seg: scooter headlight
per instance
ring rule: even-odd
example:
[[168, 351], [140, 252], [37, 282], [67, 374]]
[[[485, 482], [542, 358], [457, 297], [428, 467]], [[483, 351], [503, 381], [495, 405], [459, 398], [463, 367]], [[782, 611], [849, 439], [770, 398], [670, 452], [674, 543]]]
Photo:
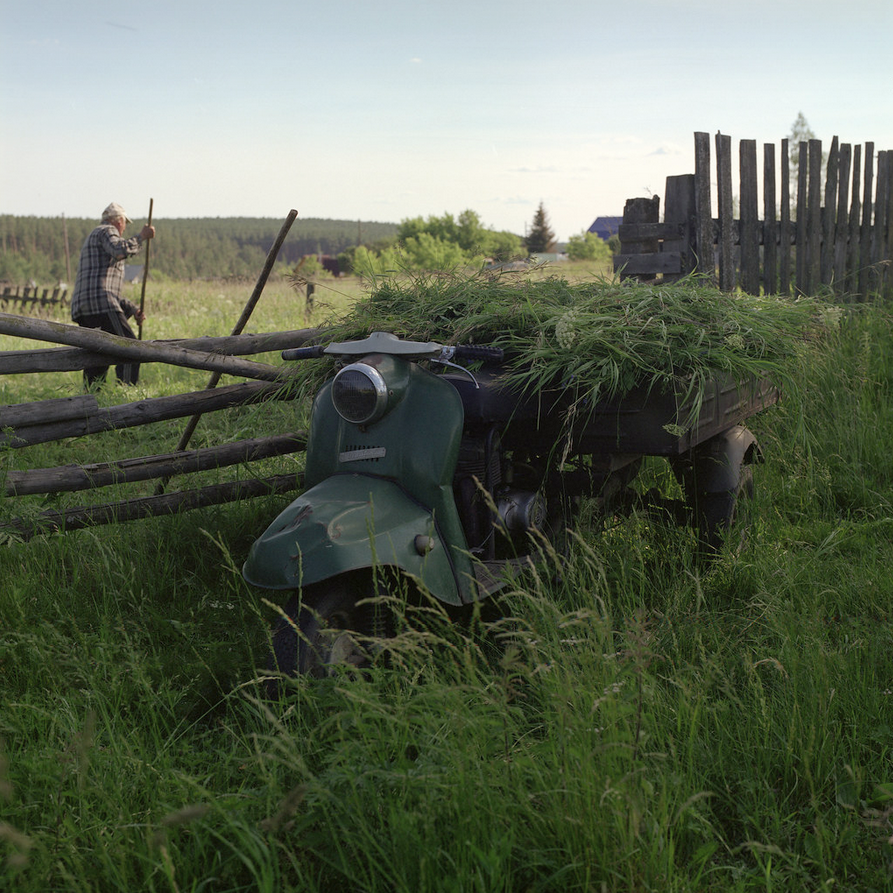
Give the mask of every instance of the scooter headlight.
[[332, 384], [332, 401], [337, 412], [345, 421], [360, 425], [370, 424], [383, 416], [388, 406], [388, 389], [382, 374], [375, 368], [365, 363], [357, 362], [346, 366], [337, 373]]

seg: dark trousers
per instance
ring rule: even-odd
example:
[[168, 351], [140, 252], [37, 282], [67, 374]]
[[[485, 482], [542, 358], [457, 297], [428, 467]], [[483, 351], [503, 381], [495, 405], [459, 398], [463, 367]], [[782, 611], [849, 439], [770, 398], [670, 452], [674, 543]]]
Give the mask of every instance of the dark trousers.
[[[80, 326], [88, 328], [99, 329], [108, 333], [134, 339], [136, 336], [122, 313], [109, 313], [81, 317], [76, 321]], [[116, 377], [122, 384], [135, 385], [138, 381], [140, 364], [127, 362], [115, 366]], [[100, 385], [105, 381], [109, 365], [86, 367], [83, 371], [85, 386], [89, 388]]]

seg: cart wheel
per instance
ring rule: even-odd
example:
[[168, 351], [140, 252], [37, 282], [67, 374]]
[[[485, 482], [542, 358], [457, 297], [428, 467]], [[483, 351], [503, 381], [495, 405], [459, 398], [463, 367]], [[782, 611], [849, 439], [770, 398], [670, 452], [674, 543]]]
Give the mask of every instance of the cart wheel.
[[726, 543], [736, 552], [740, 552], [745, 543], [749, 526], [747, 522], [748, 504], [754, 493], [753, 469], [752, 465], [743, 465], [740, 470], [740, 479], [736, 489], [713, 493], [699, 493], [695, 499], [695, 514], [700, 546], [705, 555], [712, 556]]

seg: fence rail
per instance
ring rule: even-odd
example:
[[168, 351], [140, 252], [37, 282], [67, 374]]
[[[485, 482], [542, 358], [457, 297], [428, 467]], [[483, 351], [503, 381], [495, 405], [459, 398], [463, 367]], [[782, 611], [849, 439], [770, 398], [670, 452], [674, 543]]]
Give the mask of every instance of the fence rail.
[[[76, 346], [72, 348], [0, 352], [0, 372], [47, 371], [51, 368], [82, 368], [97, 361], [112, 364], [124, 358], [141, 362], [164, 362], [185, 367], [238, 374], [255, 380], [187, 393], [104, 407], [90, 394], [27, 403], [0, 406], [0, 449], [20, 450], [32, 446], [110, 430], [119, 430], [166, 420], [189, 417], [265, 401], [293, 399], [284, 369], [235, 357], [298, 346], [319, 333], [316, 329], [171, 342], [133, 341], [97, 331], [0, 313], [0, 332]], [[4, 472], [0, 484], [6, 497], [91, 490], [109, 486], [149, 480], [167, 481], [173, 476], [237, 466], [269, 458], [302, 452], [306, 446], [306, 432], [300, 431], [190, 450], [181, 449], [163, 454], [85, 464]], [[33, 516], [10, 518], [0, 522], [0, 531], [26, 539], [46, 529], [70, 529], [129, 520], [299, 489], [302, 476], [294, 473], [231, 481], [170, 493], [41, 512]]]
[[[695, 173], [667, 178], [663, 218], [660, 222], [660, 197], [628, 199], [619, 233], [622, 251], [615, 257], [615, 270], [624, 278], [673, 280], [694, 272], [712, 276], [723, 291], [814, 294], [826, 288], [841, 296], [865, 297], [873, 293], [893, 296], [893, 151], [875, 151], [873, 142], [860, 145], [841, 144], [835, 136], [825, 157], [820, 139], [802, 142], [797, 146], [796, 183], [792, 183], [789, 142], [782, 139], [778, 164], [775, 144], [763, 144], [761, 181], [758, 173], [756, 140], [740, 140], [738, 154], [739, 188], [737, 200], [733, 193], [733, 152], [729, 135], [715, 135], [715, 180], [711, 161], [710, 136], [695, 132]], [[763, 218], [758, 213], [760, 197], [763, 205]]]

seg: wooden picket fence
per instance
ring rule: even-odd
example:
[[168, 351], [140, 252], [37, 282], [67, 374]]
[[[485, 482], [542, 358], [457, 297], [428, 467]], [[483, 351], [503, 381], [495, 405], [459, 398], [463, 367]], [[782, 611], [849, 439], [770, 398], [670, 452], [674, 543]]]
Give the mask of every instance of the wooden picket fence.
[[42, 309], [66, 305], [68, 301], [68, 287], [59, 286], [52, 288], [42, 288], [34, 286], [12, 286], [6, 285], [0, 292], [0, 308], [6, 309], [13, 307], [23, 312], [27, 310], [32, 314]]
[[[309, 329], [287, 332], [163, 342], [136, 341], [70, 325], [0, 313], [0, 333], [35, 338], [73, 347], [0, 352], [0, 374], [52, 372], [123, 362], [160, 362], [213, 372], [211, 382], [204, 390], [102, 408], [91, 394], [0, 407], [0, 449], [15, 450], [104, 431], [118, 430], [176, 418], [189, 418], [194, 424], [203, 414], [266, 401], [292, 398], [285, 369], [240, 357], [302, 345], [319, 332]], [[306, 432], [296, 431], [197, 449], [182, 448], [158, 455], [21, 471], [8, 470], [0, 476], [0, 484], [6, 497], [81, 491], [141, 481], [158, 480], [155, 495], [48, 511], [0, 520], [0, 531], [25, 540], [45, 530], [67, 530], [166, 514], [301, 488], [301, 475], [289, 474], [237, 480], [169, 493], [163, 492], [171, 477], [235, 466], [305, 450]], [[254, 380], [216, 387], [217, 376], [227, 373]]]
[[[756, 140], [739, 141], [739, 185], [737, 218], [733, 190], [731, 137], [717, 133], [715, 140], [715, 204], [709, 134], [695, 133], [695, 173], [667, 178], [663, 222], [660, 218], [660, 197], [628, 199], [619, 233], [621, 251], [615, 258], [615, 270], [623, 278], [674, 280], [694, 272], [712, 278], [724, 292], [739, 288], [750, 294], [815, 294], [825, 289], [840, 297], [860, 299], [875, 294], [893, 297], [893, 151], [876, 151], [873, 143], [852, 146], [833, 138], [824, 166], [821, 140], [798, 143], [797, 184], [792, 184], [788, 139], [782, 140], [777, 164], [775, 144], [763, 145], [762, 182], [758, 175]], [[762, 195], [763, 217], [757, 212]]]

